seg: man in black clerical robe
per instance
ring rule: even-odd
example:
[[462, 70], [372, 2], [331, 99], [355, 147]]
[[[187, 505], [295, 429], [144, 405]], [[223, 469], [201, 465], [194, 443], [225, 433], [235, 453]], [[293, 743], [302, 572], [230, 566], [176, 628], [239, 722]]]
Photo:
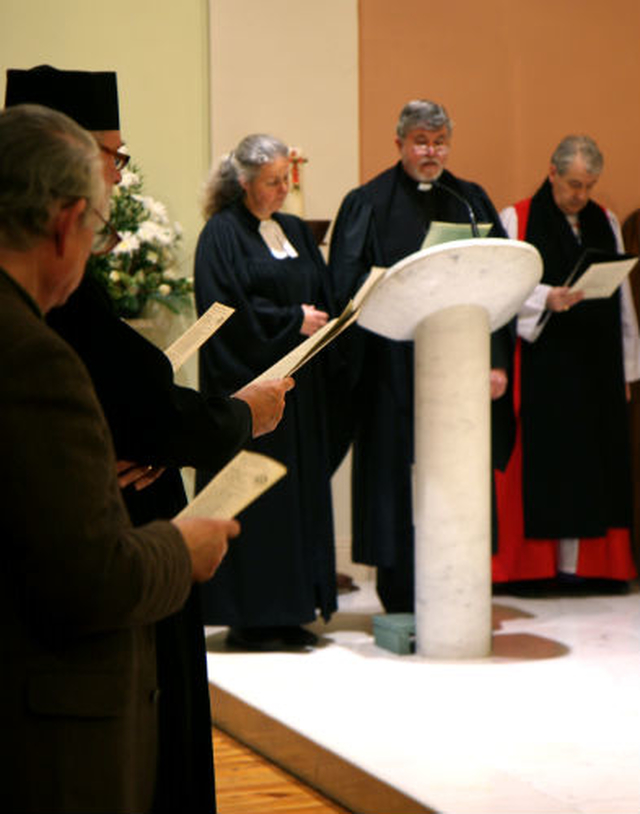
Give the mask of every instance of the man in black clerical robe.
[[[140, 490], [143, 479], [124, 488], [123, 495], [132, 523], [137, 526], [155, 519], [171, 519], [187, 504], [179, 466], [221, 468], [257, 432], [262, 432], [254, 420], [258, 412], [268, 420], [267, 400], [255, 392], [245, 400], [215, 394], [205, 397], [193, 390], [175, 385], [172, 366], [165, 355], [117, 316], [105, 288], [87, 273], [82, 282], [64, 306], [50, 310], [47, 322], [74, 348], [87, 368], [110, 429], [118, 459], [162, 471], [156, 480]], [[154, 814], [180, 810], [210, 814], [215, 810], [215, 798], [206, 658], [199, 590], [195, 585], [183, 609], [155, 625], [158, 663], [160, 753]], [[106, 186], [119, 183], [127, 154], [122, 152], [116, 75], [112, 72], [62, 71], [45, 65], [28, 70], [8, 70], [5, 106], [34, 102], [62, 111], [93, 133], [102, 152]]]
[[[352, 504], [353, 561], [377, 566], [377, 591], [387, 612], [414, 612], [414, 550], [411, 481], [414, 447], [413, 343], [393, 341], [356, 327], [347, 334], [342, 344], [350, 363], [351, 385], [348, 404], [343, 405], [341, 425], [333, 429], [341, 453], [353, 437]], [[345, 197], [339, 212], [331, 240], [330, 269], [337, 305], [342, 308], [362, 282], [372, 266], [389, 267], [420, 248], [432, 221], [470, 223], [469, 205], [478, 222], [492, 223], [491, 237], [506, 236], [495, 209], [484, 190], [476, 184], [459, 179], [444, 169], [451, 144], [451, 123], [444, 108], [432, 102], [416, 101], [408, 103], [400, 114], [396, 139], [401, 161]], [[512, 443], [511, 401], [506, 393], [513, 345], [511, 328], [507, 327], [493, 334], [491, 345], [492, 363], [491, 379], [494, 465], [505, 466]]]

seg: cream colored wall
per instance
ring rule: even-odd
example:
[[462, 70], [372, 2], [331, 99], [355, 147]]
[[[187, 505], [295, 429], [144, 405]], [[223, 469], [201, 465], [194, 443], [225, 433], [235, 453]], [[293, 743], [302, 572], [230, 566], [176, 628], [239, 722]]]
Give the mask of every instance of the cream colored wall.
[[145, 191], [168, 205], [170, 216], [181, 223], [185, 233], [183, 271], [191, 274], [193, 247], [201, 224], [197, 200], [201, 182], [209, 163], [208, 24], [207, 0], [112, 0], [102, 3], [83, 0], [0, 0], [0, 93], [3, 100], [7, 68], [28, 68], [44, 62], [63, 69], [116, 70], [118, 75], [122, 134], [145, 177]]
[[[302, 148], [309, 161], [303, 168], [304, 217], [315, 219], [333, 219], [346, 190], [359, 184], [358, 24], [357, 0], [272, 0], [268, 4], [257, 0], [210, 0], [211, 42], [211, 109], [212, 163], [235, 146], [245, 135], [255, 132], [271, 133], [291, 145]], [[334, 477], [333, 489], [338, 558], [341, 569], [349, 570], [350, 512], [349, 460]]]
[[358, 117], [357, 0], [275, 0], [265, 3], [260, 0], [211, 0], [211, 105], [212, 161], [233, 148], [243, 136], [256, 132], [271, 133], [291, 145], [301, 147], [310, 160], [304, 168], [305, 217], [317, 219], [334, 218], [346, 185], [358, 185], [359, 150]]

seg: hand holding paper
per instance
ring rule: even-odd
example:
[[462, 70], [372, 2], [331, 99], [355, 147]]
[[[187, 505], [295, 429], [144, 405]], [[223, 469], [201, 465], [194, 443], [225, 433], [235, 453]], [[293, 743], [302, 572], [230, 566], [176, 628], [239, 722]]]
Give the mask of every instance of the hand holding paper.
[[612, 295], [638, 263], [638, 258], [604, 252], [594, 249], [586, 249], [564, 282], [563, 286], [554, 287], [547, 303], [547, 307], [540, 316], [530, 341], [536, 341], [549, 321], [553, 313], [561, 313], [569, 310], [583, 299], [605, 298]]
[[572, 284], [570, 288], [571, 292], [582, 291], [585, 299], [605, 298], [611, 296], [627, 276], [638, 263], [638, 258], [634, 257], [600, 262], [595, 262], [591, 264], [577, 281]]
[[362, 304], [368, 295], [380, 281], [386, 272], [386, 268], [373, 267], [362, 285], [344, 309], [340, 316], [330, 320], [322, 327], [274, 364], [253, 380], [253, 383], [291, 376], [317, 353], [325, 347], [356, 320]]
[[238, 536], [240, 532], [240, 524], [234, 520], [224, 520], [199, 517], [176, 519], [172, 521], [181, 533], [191, 558], [192, 566], [192, 576], [194, 582], [204, 582], [212, 577], [223, 559], [228, 549], [228, 539]]
[[233, 397], [245, 401], [250, 407], [252, 418], [252, 437], [258, 437], [274, 430], [281, 420], [285, 407], [285, 394], [296, 385], [294, 380], [290, 377], [260, 381], [256, 380], [235, 393]]
[[568, 310], [579, 302], [584, 299], [584, 293], [580, 290], [574, 290], [566, 286], [552, 287], [546, 299], [546, 306], [549, 311], [558, 312], [564, 312]]

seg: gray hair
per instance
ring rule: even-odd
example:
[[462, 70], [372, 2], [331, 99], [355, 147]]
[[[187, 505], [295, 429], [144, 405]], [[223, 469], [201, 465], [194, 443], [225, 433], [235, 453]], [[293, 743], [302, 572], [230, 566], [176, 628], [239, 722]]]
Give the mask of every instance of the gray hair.
[[396, 130], [396, 135], [403, 140], [413, 128], [420, 127], [434, 131], [446, 126], [448, 135], [452, 134], [453, 124], [444, 106], [431, 101], [419, 99], [408, 102], [401, 111]]
[[86, 131], [64, 114], [38, 105], [25, 104], [12, 107], [0, 112], [0, 246], [19, 251], [29, 250], [39, 240], [49, 234], [49, 224], [58, 207], [84, 198], [88, 201], [87, 214], [91, 206], [103, 207], [105, 203], [105, 189], [99, 151], [95, 139]]
[[578, 155], [583, 158], [588, 174], [599, 175], [603, 169], [604, 159], [596, 143], [591, 137], [584, 135], [569, 135], [564, 138], [556, 148], [551, 158], [551, 162], [560, 175], [564, 175]]
[[283, 142], [272, 136], [264, 134], [253, 134], [244, 138], [232, 152], [222, 158], [217, 168], [213, 171], [205, 185], [203, 207], [204, 215], [207, 219], [235, 201], [243, 197], [244, 191], [240, 180], [247, 182], [255, 178], [263, 166], [272, 162], [279, 157], [288, 157], [289, 149]]

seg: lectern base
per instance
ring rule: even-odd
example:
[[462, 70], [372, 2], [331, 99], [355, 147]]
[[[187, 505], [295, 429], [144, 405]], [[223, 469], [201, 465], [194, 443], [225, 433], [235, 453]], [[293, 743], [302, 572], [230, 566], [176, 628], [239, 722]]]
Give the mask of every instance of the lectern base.
[[361, 326], [389, 339], [415, 342], [415, 398], [414, 491], [416, 652], [421, 656], [442, 659], [483, 658], [491, 654], [491, 557], [490, 352], [490, 332], [503, 328], [516, 313], [542, 276], [542, 261], [536, 249], [525, 242], [491, 238], [452, 241], [416, 252], [395, 264], [365, 300], [358, 321]]
[[491, 570], [490, 513], [491, 461], [490, 452], [490, 352], [489, 318], [485, 308], [475, 305], [461, 305], [444, 309], [427, 317], [420, 323], [415, 336], [415, 376], [416, 410], [414, 503], [416, 576], [416, 653], [433, 658], [456, 659], [486, 657], [491, 653]]

